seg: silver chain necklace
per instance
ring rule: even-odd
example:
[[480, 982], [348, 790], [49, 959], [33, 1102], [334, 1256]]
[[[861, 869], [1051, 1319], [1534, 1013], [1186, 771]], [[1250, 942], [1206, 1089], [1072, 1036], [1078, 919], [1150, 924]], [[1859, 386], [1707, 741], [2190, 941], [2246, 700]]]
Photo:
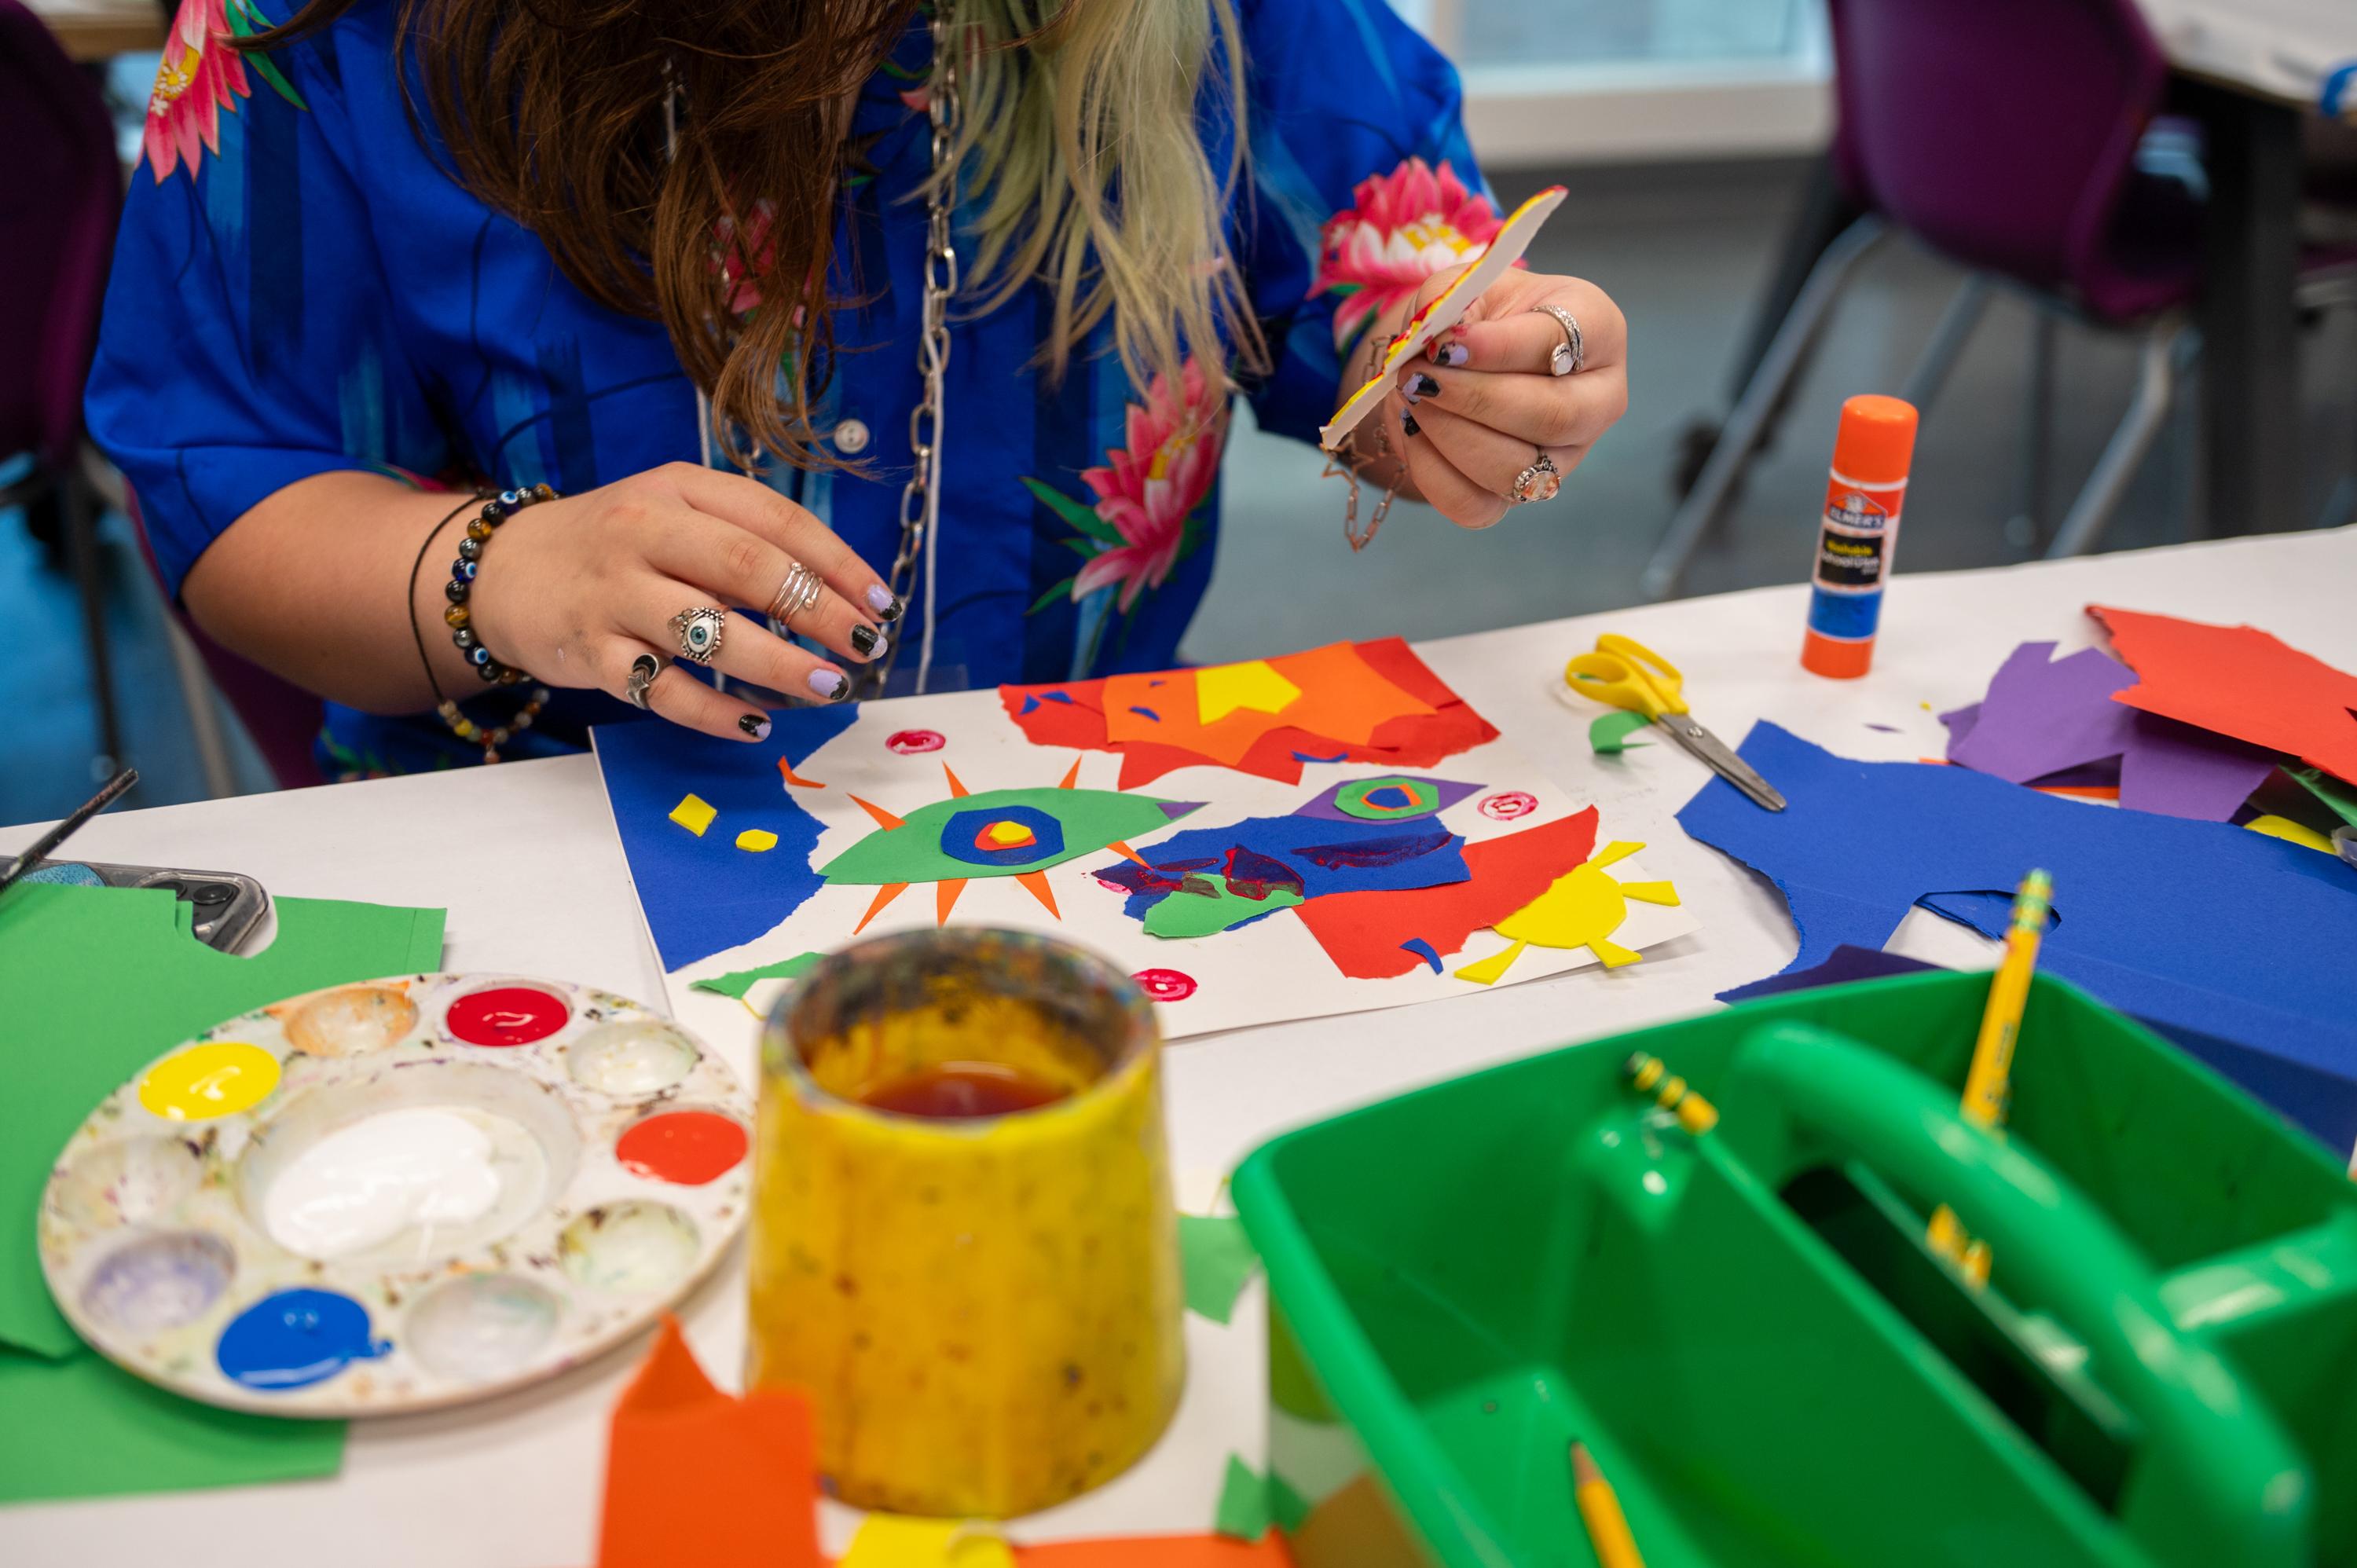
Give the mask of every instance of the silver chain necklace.
[[[924, 693], [930, 672], [935, 607], [935, 566], [944, 432], [943, 387], [952, 345], [947, 312], [959, 285], [959, 261], [951, 223], [958, 200], [956, 157], [962, 112], [954, 38], [954, 0], [934, 0], [929, 27], [932, 51], [928, 88], [931, 142], [927, 236], [918, 361], [923, 391], [909, 419], [912, 469], [901, 494], [899, 542], [887, 584], [904, 604], [912, 603], [920, 583], [923, 589], [923, 615], [915, 692]], [[902, 639], [894, 639], [885, 657], [861, 671], [860, 695], [880, 695], [896, 662]]]

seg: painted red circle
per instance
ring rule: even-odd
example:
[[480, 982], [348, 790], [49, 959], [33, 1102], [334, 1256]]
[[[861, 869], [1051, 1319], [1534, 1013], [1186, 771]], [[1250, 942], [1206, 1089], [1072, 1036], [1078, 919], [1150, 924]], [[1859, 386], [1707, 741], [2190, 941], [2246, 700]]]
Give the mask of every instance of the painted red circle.
[[1496, 820], [1512, 820], [1530, 814], [1539, 807], [1535, 796], [1524, 791], [1514, 790], [1497, 793], [1485, 798], [1479, 804], [1478, 808], [1482, 814]]
[[461, 1041], [476, 1046], [505, 1047], [527, 1045], [547, 1037], [563, 1029], [569, 1018], [569, 1008], [561, 998], [533, 986], [497, 987], [470, 993], [451, 1004], [446, 1018], [449, 1032]]
[[668, 1112], [641, 1121], [626, 1131], [617, 1142], [615, 1153], [623, 1167], [642, 1177], [684, 1186], [705, 1186], [742, 1162], [749, 1142], [744, 1126], [730, 1117], [715, 1112], [693, 1110]]
[[942, 749], [945, 744], [945, 737], [937, 732], [922, 729], [896, 731], [888, 736], [885, 743], [888, 748], [897, 754], [906, 755], [933, 752]]
[[1166, 968], [1150, 968], [1135, 973], [1132, 977], [1153, 1001], [1167, 1003], [1180, 1001], [1193, 994], [1199, 985], [1193, 977], [1182, 972]]

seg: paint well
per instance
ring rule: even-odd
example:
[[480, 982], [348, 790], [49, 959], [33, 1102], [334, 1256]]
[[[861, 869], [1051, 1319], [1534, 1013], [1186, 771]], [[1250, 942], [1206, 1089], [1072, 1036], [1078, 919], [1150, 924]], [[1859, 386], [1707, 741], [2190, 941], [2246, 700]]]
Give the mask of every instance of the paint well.
[[51, 1201], [56, 1216], [70, 1224], [96, 1230], [145, 1222], [160, 1215], [196, 1189], [203, 1175], [202, 1160], [196, 1148], [177, 1136], [158, 1135], [125, 1139], [104, 1145], [73, 1160], [52, 1188]]
[[667, 1089], [685, 1079], [699, 1058], [696, 1047], [673, 1028], [652, 1022], [624, 1022], [601, 1026], [576, 1040], [566, 1053], [568, 1073], [576, 1082], [597, 1092], [620, 1097], [643, 1096]]
[[222, 1239], [202, 1232], [182, 1231], [142, 1236], [110, 1254], [87, 1279], [78, 1297], [82, 1310], [99, 1326], [136, 1334], [151, 1333], [179, 1326], [200, 1317], [226, 1291], [236, 1270], [235, 1253]]
[[329, 991], [296, 1004], [284, 1021], [287, 1041], [305, 1055], [331, 1058], [365, 1055], [388, 1047], [414, 1028], [419, 1012], [402, 987], [356, 984]]
[[695, 1262], [699, 1238], [696, 1225], [686, 1214], [665, 1204], [630, 1201], [591, 1208], [569, 1223], [558, 1237], [559, 1257], [567, 1274], [579, 1285], [600, 1292], [637, 1294], [666, 1290], [685, 1276]]
[[558, 1033], [570, 1019], [565, 1002], [552, 993], [533, 986], [503, 986], [472, 993], [452, 1003], [445, 1018], [450, 1034], [462, 1042], [480, 1047], [509, 1047], [531, 1044]]
[[494, 1141], [476, 1122], [446, 1108], [419, 1107], [382, 1112], [329, 1133], [305, 1150], [278, 1173], [264, 1196], [264, 1224], [274, 1241], [300, 1256], [329, 1261], [373, 1247], [413, 1227], [460, 1226], [481, 1218], [499, 1200], [501, 1184], [493, 1162]]
[[507, 1380], [528, 1367], [554, 1337], [562, 1305], [553, 1293], [525, 1279], [500, 1273], [470, 1273], [435, 1286], [408, 1311], [403, 1323], [403, 1340], [409, 1353], [436, 1375], [463, 1383], [486, 1383]]
[[718, 1178], [744, 1160], [748, 1142], [745, 1128], [733, 1118], [708, 1111], [689, 1110], [665, 1112], [637, 1122], [617, 1140], [616, 1156], [623, 1167], [640, 1176], [681, 1186], [702, 1186]]
[[287, 1391], [317, 1383], [337, 1375], [350, 1362], [382, 1357], [393, 1348], [389, 1342], [371, 1338], [369, 1313], [359, 1302], [339, 1292], [303, 1288], [275, 1292], [247, 1308], [231, 1322], [215, 1346], [215, 1360], [224, 1376], [246, 1387], [266, 1391]]
[[176, 1121], [208, 1120], [243, 1112], [261, 1102], [275, 1089], [281, 1075], [279, 1061], [266, 1050], [247, 1042], [205, 1042], [179, 1050], [150, 1068], [140, 1082], [138, 1096], [141, 1105], [155, 1115]]

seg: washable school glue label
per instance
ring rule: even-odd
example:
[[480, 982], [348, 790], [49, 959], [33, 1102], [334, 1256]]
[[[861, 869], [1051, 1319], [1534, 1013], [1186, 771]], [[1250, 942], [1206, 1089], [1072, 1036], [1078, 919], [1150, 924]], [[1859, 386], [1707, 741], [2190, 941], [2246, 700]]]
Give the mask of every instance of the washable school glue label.
[[1811, 632], [1837, 640], [1864, 641], [1876, 635], [1883, 587], [1890, 566], [1906, 481], [1870, 486], [1835, 472], [1830, 475], [1813, 577], [1813, 593], [1807, 625]]

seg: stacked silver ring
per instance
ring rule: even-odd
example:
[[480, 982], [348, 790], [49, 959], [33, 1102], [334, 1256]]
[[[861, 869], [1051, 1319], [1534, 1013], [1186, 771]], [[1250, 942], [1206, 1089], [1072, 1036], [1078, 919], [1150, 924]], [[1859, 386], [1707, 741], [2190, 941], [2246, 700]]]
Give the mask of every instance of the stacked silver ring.
[[769, 607], [769, 617], [773, 625], [785, 628], [794, 617], [803, 614], [816, 605], [823, 590], [823, 583], [817, 574], [797, 560], [784, 579]]
[[1553, 317], [1566, 334], [1566, 342], [1553, 349], [1550, 360], [1550, 374], [1559, 377], [1584, 370], [1584, 338], [1577, 320], [1568, 309], [1554, 305], [1543, 304], [1533, 307], [1534, 313], [1544, 313]]
[[651, 654], [640, 654], [634, 660], [626, 682], [625, 696], [633, 705], [643, 711], [649, 708], [648, 689], [662, 671], [662, 662]]

